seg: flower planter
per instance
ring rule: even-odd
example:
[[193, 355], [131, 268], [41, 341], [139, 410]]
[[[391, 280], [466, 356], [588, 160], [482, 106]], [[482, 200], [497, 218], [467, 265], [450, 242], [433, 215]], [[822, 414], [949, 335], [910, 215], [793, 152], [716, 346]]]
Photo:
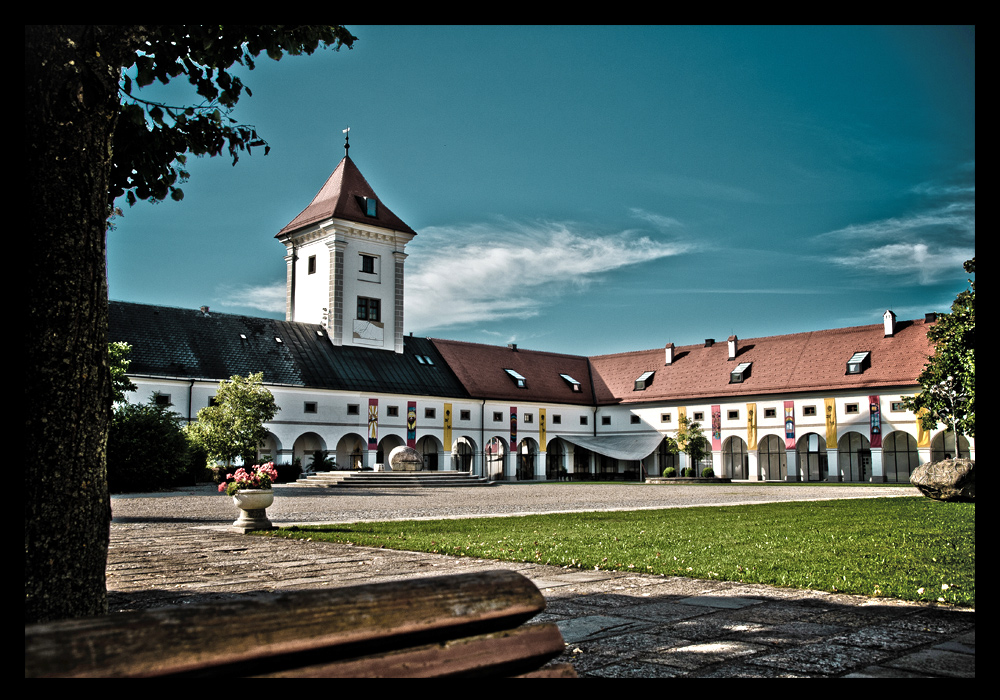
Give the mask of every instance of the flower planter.
[[271, 489], [240, 489], [232, 496], [234, 504], [240, 511], [240, 515], [230, 528], [234, 531], [244, 533], [255, 530], [273, 529], [273, 525], [266, 516], [266, 508], [273, 504], [274, 494]]

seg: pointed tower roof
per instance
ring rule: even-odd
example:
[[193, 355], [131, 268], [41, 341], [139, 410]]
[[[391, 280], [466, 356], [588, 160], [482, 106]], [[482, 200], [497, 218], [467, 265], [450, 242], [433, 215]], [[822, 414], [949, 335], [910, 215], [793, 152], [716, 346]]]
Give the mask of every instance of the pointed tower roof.
[[[383, 202], [379, 199], [351, 159], [345, 155], [329, 178], [307, 207], [279, 232], [276, 237], [280, 238], [324, 220], [334, 218], [383, 227], [396, 231], [416, 235], [413, 230], [386, 207]], [[373, 206], [371, 200], [375, 201]]]

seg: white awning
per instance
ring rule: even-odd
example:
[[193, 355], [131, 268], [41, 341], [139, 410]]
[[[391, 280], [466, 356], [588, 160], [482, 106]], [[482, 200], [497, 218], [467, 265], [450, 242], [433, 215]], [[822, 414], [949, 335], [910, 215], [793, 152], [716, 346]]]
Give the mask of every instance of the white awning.
[[642, 460], [651, 455], [658, 447], [663, 438], [660, 434], [638, 433], [633, 435], [593, 436], [576, 436], [568, 437], [560, 435], [560, 438], [575, 445], [582, 447], [602, 455], [621, 460]]

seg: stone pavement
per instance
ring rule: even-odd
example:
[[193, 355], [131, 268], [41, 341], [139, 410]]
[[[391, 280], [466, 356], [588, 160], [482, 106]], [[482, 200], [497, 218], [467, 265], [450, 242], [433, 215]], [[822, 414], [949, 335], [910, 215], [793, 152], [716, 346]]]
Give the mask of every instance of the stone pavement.
[[[583, 677], [975, 677], [975, 610], [745, 584], [617, 572], [593, 571], [333, 544], [238, 535], [225, 530], [236, 514], [228, 500], [200, 487], [168, 493], [114, 497], [108, 572], [109, 601], [112, 611], [207, 602], [280, 590], [351, 586], [372, 582], [503, 568], [518, 571], [533, 581], [546, 597], [547, 609], [534, 620], [557, 622], [568, 646], [557, 662], [570, 661]], [[857, 487], [712, 487], [696, 489], [611, 485], [607, 486], [507, 485], [481, 489], [435, 489], [377, 490], [345, 497], [335, 490], [281, 489], [268, 514], [276, 524], [356, 521], [358, 513], [378, 512], [381, 518], [425, 517], [423, 510], [447, 510], [452, 517], [554, 510], [598, 510], [595, 504], [620, 498], [634, 507], [680, 507], [684, 505], [839, 497], [857, 497]], [[908, 489], [874, 488], [868, 496], [913, 495]]]

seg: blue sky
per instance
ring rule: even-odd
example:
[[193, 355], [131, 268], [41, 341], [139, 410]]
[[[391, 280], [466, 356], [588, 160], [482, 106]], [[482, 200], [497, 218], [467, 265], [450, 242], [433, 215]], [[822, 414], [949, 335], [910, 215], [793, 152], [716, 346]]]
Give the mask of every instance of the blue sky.
[[[417, 231], [406, 262], [406, 333], [585, 355], [690, 344], [734, 334], [744, 338], [875, 323], [887, 307], [905, 320], [948, 309], [956, 294], [969, 286], [961, 263], [975, 254], [975, 32], [969, 27], [381, 27], [351, 26], [356, 47], [273, 61], [262, 57], [242, 78], [254, 96], [243, 97], [232, 116], [255, 127], [272, 148], [268, 155], [191, 159], [184, 201], [129, 206], [108, 236], [108, 274], [111, 299], [284, 318], [285, 249], [273, 236], [310, 202], [343, 155], [343, 128], [351, 126], [351, 157], [385, 204]], [[175, 103], [192, 99], [184, 83], [149, 92]]]

